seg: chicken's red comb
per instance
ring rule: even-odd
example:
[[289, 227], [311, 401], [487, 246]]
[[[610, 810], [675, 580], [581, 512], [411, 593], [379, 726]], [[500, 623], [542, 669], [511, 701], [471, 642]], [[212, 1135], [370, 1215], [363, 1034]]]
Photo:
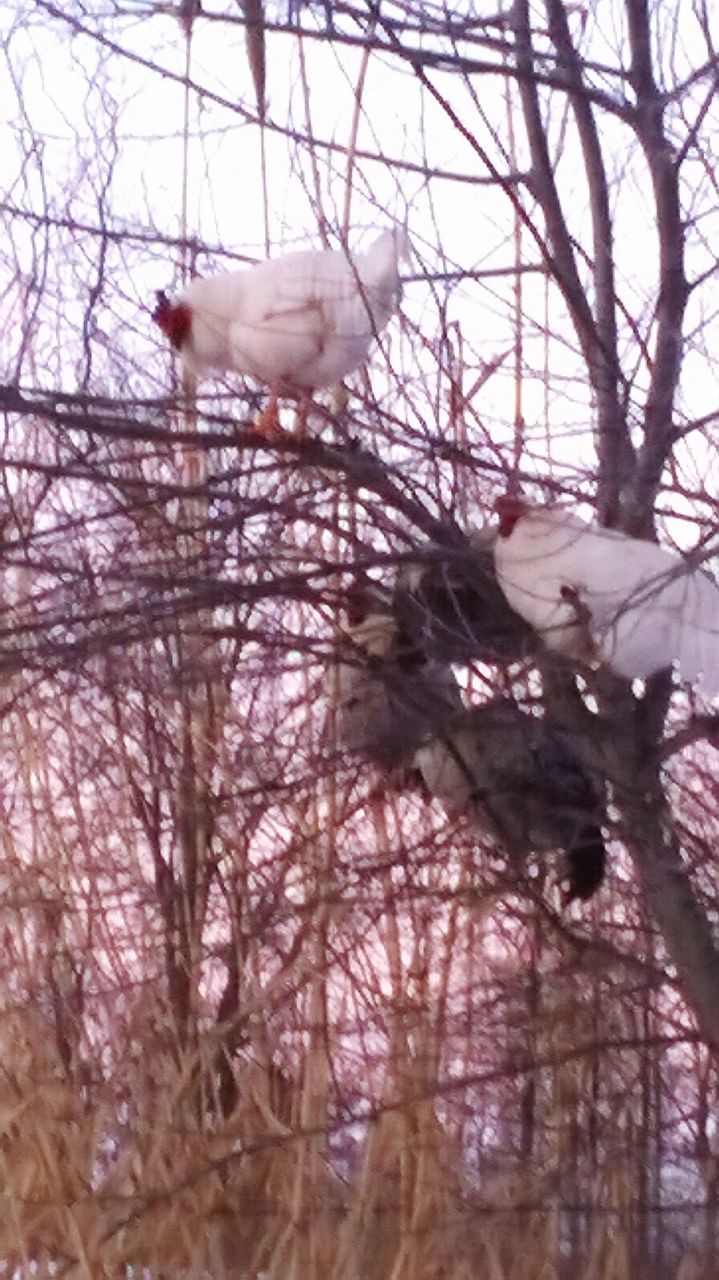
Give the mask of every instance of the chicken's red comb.
[[179, 351], [189, 334], [192, 322], [192, 314], [190, 308], [184, 303], [174, 303], [170, 301], [164, 291], [158, 290], [156, 294], [157, 304], [151, 317], [169, 339], [173, 347]]
[[530, 509], [530, 504], [519, 495], [505, 494], [496, 499], [493, 510], [499, 519], [499, 536], [508, 537], [512, 532], [516, 524]]

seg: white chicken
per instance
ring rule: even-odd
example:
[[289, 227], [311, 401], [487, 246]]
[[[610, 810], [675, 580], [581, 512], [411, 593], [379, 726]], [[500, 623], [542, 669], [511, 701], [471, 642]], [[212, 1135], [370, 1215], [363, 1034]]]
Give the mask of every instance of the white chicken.
[[406, 232], [397, 228], [382, 232], [365, 252], [351, 255], [342, 251], [316, 250], [293, 252], [246, 269], [193, 280], [176, 301], [160, 292], [153, 318], [180, 354], [186, 368], [199, 378], [233, 371], [254, 377], [271, 388], [271, 399], [258, 425], [267, 435], [279, 430], [276, 405], [279, 396], [299, 397], [305, 412], [312, 391], [335, 385], [366, 361], [372, 341], [384, 328], [398, 307], [401, 291], [398, 266], [400, 258], [409, 256]]
[[687, 568], [681, 558], [655, 544], [588, 524], [564, 509], [534, 508], [520, 499], [508, 496], [498, 499], [499, 531], [494, 553], [497, 578], [510, 606], [539, 632], [549, 648], [584, 661], [603, 661], [617, 674], [628, 679], [645, 678], [677, 661], [685, 680], [699, 683], [708, 697], [719, 691], [719, 587], [700, 570]]

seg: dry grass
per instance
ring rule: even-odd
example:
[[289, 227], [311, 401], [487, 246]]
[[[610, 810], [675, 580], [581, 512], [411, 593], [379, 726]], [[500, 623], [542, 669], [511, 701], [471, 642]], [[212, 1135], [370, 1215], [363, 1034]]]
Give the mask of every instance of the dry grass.
[[[563, 1280], [560, 1215], [552, 1206], [551, 1183], [526, 1166], [488, 1177], [479, 1189], [468, 1184], [456, 1144], [431, 1100], [393, 1101], [366, 1126], [360, 1156], [350, 1178], [333, 1171], [324, 1133], [303, 1133], [296, 1124], [306, 1086], [278, 1090], [271, 1071], [249, 1061], [238, 1075], [238, 1101], [226, 1119], [214, 1118], [198, 1104], [198, 1056], [153, 1055], [151, 1071], [139, 1069], [121, 1119], [115, 1100], [65, 1080], [39, 1019], [17, 1014], [5, 1020], [4, 1059], [0, 1097], [1, 1136], [0, 1245], [5, 1274], [62, 1274], [79, 1278], [124, 1275], [128, 1266], [145, 1268], [151, 1276], [296, 1278], [306, 1280]], [[596, 1206], [617, 1211], [596, 1218], [577, 1280], [625, 1280], [632, 1275], [630, 1230], [632, 1189], [625, 1170], [608, 1168], [595, 1181]], [[676, 1271], [676, 1280], [706, 1280], [697, 1257], [687, 1256]]]

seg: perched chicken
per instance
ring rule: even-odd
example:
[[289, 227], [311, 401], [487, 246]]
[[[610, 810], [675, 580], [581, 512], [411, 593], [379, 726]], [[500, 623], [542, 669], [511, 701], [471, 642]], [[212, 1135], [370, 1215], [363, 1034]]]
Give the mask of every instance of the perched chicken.
[[601, 792], [571, 745], [571, 738], [548, 721], [531, 715], [506, 698], [466, 712], [418, 750], [414, 759], [429, 793], [441, 801], [451, 816], [467, 815], [503, 843], [511, 857], [522, 858], [531, 853], [563, 848], [567, 854], [567, 899], [590, 897], [602, 882], [607, 857], [601, 829], [603, 810]]
[[427, 545], [422, 559], [401, 574], [394, 606], [401, 626], [427, 656], [438, 661], [464, 663], [474, 660], [505, 663], [525, 658], [541, 646], [536, 633], [523, 618], [511, 610], [496, 578], [493, 547], [497, 531], [485, 528], [461, 541], [445, 546]]
[[348, 644], [338, 668], [338, 694], [337, 717], [338, 737], [344, 747], [387, 770], [409, 763], [420, 742], [440, 729], [462, 706], [461, 695], [451, 667], [428, 661], [403, 635], [393, 613], [376, 602], [371, 611], [360, 618], [355, 616], [347, 630]]
[[396, 311], [401, 292], [398, 270], [399, 257], [408, 256], [408, 239], [401, 229], [383, 231], [365, 252], [352, 255], [340, 251], [316, 250], [293, 252], [240, 271], [194, 279], [175, 302], [160, 293], [153, 317], [189, 369], [198, 377], [233, 372], [255, 377], [271, 389], [271, 399], [263, 417], [266, 431], [277, 430], [277, 396], [299, 397], [306, 405], [313, 390], [332, 386], [366, 362], [371, 343]]
[[688, 569], [679, 557], [652, 543], [588, 524], [563, 509], [534, 508], [518, 498], [506, 497], [498, 499], [499, 533], [494, 549], [497, 578], [510, 606], [540, 633], [548, 647], [580, 660], [605, 662], [618, 676], [644, 678], [677, 660], [686, 681], [702, 681], [705, 693], [711, 696], [719, 690], [719, 587], [700, 570]]

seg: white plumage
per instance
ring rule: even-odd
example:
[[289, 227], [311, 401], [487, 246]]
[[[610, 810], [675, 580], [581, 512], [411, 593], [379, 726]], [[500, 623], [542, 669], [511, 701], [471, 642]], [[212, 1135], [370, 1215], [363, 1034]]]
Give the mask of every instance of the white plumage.
[[677, 660], [685, 680], [700, 681], [709, 696], [719, 691], [719, 587], [700, 570], [689, 569], [679, 557], [652, 543], [585, 523], [575, 515], [560, 509], [531, 508], [519, 500], [508, 498], [499, 500], [500, 527], [494, 553], [498, 581], [511, 607], [541, 634], [548, 647], [584, 661], [601, 660], [625, 678], [644, 678]]
[[155, 319], [181, 354], [186, 365], [197, 377], [234, 371], [255, 377], [281, 394], [302, 394], [335, 384], [366, 361], [372, 340], [385, 326], [397, 308], [401, 292], [397, 261], [408, 253], [407, 237], [402, 230], [384, 231], [364, 253], [349, 255], [341, 251], [319, 250], [293, 252], [243, 270], [193, 280], [181, 296], [172, 302], [161, 296]]

